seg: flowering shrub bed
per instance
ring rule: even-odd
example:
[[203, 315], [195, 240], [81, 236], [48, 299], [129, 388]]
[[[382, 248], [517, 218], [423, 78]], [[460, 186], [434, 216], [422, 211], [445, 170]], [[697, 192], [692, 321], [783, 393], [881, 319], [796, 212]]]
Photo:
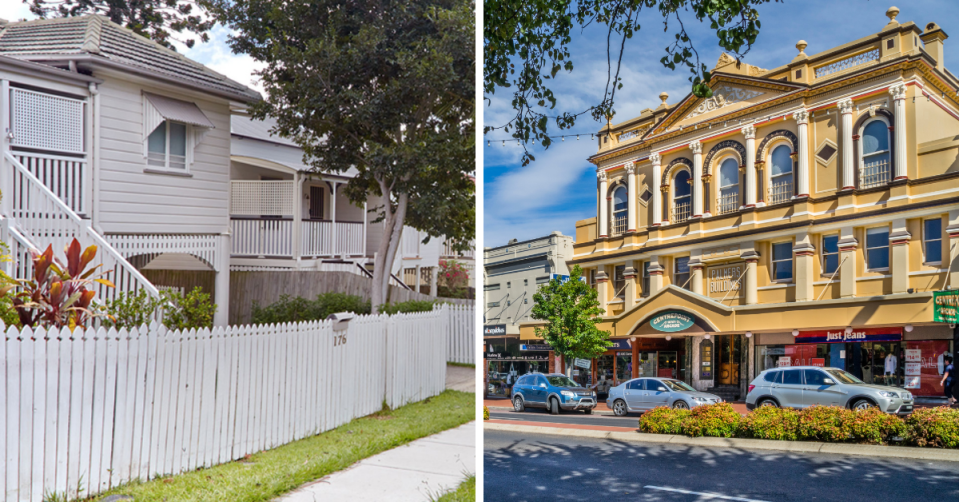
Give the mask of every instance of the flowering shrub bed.
[[929, 447], [959, 448], [959, 410], [943, 407], [917, 410], [905, 419], [884, 413], [876, 408], [854, 411], [839, 407], [813, 406], [800, 411], [770, 407], [759, 408], [741, 417], [727, 402], [697, 407], [690, 411], [659, 407], [645, 413], [639, 418], [639, 430], [646, 433], [665, 434], [683, 434], [694, 437], [701, 436], [730, 437], [870, 444], [887, 444], [894, 440], [910, 445]]
[[485, 422], [486, 421], [490, 419], [489, 416], [489, 411], [487, 406], [484, 406], [483, 418]]

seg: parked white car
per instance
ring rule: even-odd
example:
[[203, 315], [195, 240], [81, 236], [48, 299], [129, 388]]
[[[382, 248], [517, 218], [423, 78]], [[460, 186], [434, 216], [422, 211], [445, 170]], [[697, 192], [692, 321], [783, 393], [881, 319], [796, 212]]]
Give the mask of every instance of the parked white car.
[[718, 403], [724, 401], [718, 396], [698, 391], [684, 382], [679, 380], [667, 378], [636, 378], [623, 383], [610, 389], [606, 404], [618, 416], [624, 416], [632, 412], [641, 412], [662, 406], [667, 406], [677, 409], [690, 409], [701, 405]]

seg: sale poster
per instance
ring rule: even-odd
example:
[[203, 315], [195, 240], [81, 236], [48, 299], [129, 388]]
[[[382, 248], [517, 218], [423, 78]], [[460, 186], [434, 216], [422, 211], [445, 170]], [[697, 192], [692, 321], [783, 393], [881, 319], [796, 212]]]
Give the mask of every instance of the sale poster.
[[791, 358], [788, 356], [781, 356], [778, 360], [777, 366], [780, 367], [790, 367], [791, 365]]
[[810, 364], [811, 366], [824, 367], [825, 365], [825, 359], [823, 358], [811, 358], [810, 360]]
[[906, 349], [905, 352], [905, 363], [921, 363], [921, 349]]
[[941, 384], [943, 356], [949, 351], [949, 340], [927, 340], [925, 341], [906, 341], [905, 356], [906, 361], [905, 370], [905, 388], [909, 389], [917, 396], [941, 396], [944, 392]]

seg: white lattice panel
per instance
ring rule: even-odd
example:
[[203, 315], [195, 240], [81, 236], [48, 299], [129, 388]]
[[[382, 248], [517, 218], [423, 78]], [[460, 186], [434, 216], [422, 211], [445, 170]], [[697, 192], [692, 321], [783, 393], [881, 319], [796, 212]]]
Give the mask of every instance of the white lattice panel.
[[66, 153], [84, 153], [84, 101], [17, 88], [12, 88], [11, 93], [11, 126], [13, 134], [12, 145]]
[[261, 216], [292, 216], [295, 201], [294, 192], [295, 185], [293, 181], [256, 181], [236, 180], [231, 182], [231, 201], [230, 212], [234, 215]]

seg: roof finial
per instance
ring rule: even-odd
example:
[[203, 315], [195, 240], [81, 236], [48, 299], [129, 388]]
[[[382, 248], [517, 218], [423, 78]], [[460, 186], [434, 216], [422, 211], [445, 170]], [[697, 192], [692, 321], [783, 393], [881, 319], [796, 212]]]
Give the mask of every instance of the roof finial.
[[666, 102], [669, 96], [668, 93], [664, 92], [661, 92], [658, 97], [660, 98], [662, 102], [661, 105], [666, 105]]
[[896, 18], [900, 11], [898, 7], [894, 6], [892, 6], [886, 11], [885, 15], [890, 19], [890, 23], [895, 22], [896, 22]]
[[799, 51], [798, 57], [799, 56], [805, 56], [804, 49], [809, 45], [803, 40], [799, 40], [801, 41], [797, 42], [796, 47]]

